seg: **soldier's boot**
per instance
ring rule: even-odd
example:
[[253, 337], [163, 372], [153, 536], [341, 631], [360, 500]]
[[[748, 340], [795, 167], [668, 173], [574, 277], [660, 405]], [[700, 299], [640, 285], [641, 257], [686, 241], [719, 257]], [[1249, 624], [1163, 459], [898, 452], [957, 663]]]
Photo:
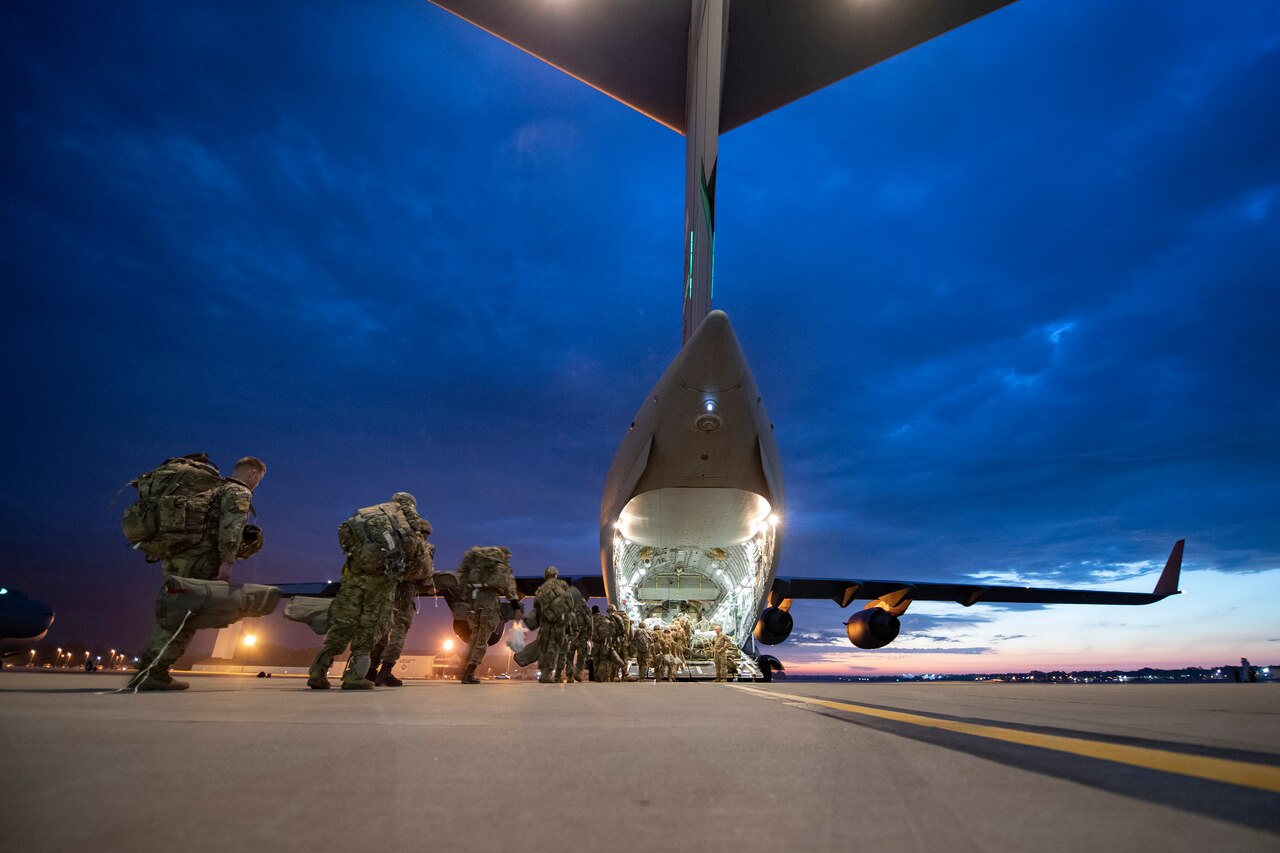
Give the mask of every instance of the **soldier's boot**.
[[384, 661], [381, 664], [375, 678], [372, 679], [376, 685], [392, 687], [398, 687], [403, 685], [403, 681], [394, 675], [393, 670], [395, 661]]
[[465, 684], [477, 684], [481, 683], [480, 679], [475, 676], [475, 672], [477, 668], [477, 664], [469, 664], [460, 680], [460, 683]]
[[369, 656], [363, 655], [350, 661], [342, 677], [341, 690], [370, 690], [374, 688], [374, 683], [360, 674], [369, 672]]
[[163, 691], [176, 691], [188, 689], [189, 683], [173, 679], [169, 672], [168, 665], [154, 664], [141, 670], [127, 683], [126, 687], [140, 692]]
[[380, 659], [376, 657], [370, 657], [370, 664], [363, 676], [368, 680], [372, 681], [376, 684], [378, 683], [377, 678], [379, 671], [380, 663]]
[[186, 690], [190, 686], [188, 682], [180, 681], [173, 679], [161, 680], [148, 677], [136, 686], [136, 690], [140, 692], [159, 691], [175, 691]]
[[330, 689], [331, 686], [328, 679], [328, 670], [332, 664], [334, 655], [323, 649], [310, 666], [307, 683], [308, 687], [312, 689]]
[[327, 668], [314, 663], [310, 668], [307, 681], [307, 687], [314, 689], [330, 689], [331, 686], [327, 676]]

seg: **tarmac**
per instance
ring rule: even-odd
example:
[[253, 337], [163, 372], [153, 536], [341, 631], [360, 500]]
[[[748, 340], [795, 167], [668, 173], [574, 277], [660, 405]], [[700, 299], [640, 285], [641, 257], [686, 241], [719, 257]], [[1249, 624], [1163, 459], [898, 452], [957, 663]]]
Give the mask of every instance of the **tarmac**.
[[125, 683], [122, 675], [19, 672], [0, 672], [0, 786], [6, 851], [448, 850], [763, 851], [789, 850], [994, 851], [1280, 851], [1280, 690], [1273, 684], [1091, 685], [775, 683], [771, 684], [649, 683], [548, 685], [490, 680], [478, 686], [422, 681], [368, 692], [308, 690], [301, 678], [192, 675], [192, 689], [178, 693], [108, 693]]

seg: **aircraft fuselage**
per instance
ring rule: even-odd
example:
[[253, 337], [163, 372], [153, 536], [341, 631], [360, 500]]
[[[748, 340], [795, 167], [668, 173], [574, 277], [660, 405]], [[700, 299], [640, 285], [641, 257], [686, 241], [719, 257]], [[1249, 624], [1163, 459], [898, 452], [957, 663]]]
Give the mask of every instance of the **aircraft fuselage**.
[[772, 584], [780, 551], [784, 493], [778, 450], [767, 411], [727, 315], [712, 310], [700, 324], [642, 404], [621, 443], [607, 477], [600, 517], [601, 565], [609, 602], [627, 610], [633, 619], [670, 621], [681, 614], [718, 623], [741, 645], [746, 641]]

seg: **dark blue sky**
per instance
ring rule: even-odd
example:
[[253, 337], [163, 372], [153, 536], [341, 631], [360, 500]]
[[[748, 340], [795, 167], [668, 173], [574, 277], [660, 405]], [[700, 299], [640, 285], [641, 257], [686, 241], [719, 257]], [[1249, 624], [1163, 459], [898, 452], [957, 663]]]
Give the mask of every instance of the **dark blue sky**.
[[[122, 544], [123, 483], [171, 454], [207, 450], [224, 466], [251, 452], [270, 466], [256, 500], [268, 547], [239, 570], [242, 581], [320, 580], [339, 571], [335, 526], [354, 509], [408, 488], [432, 521], [444, 569], [470, 544], [507, 543], [525, 574], [553, 562], [572, 572], [598, 571], [597, 522], [604, 474], [623, 429], [680, 344], [682, 137], [426, 3], [9, 3], [0, 8], [4, 135], [0, 187], [6, 418], [2, 581], [58, 606], [60, 639], [122, 644], [144, 635], [157, 574]], [[716, 305], [730, 314], [777, 427], [789, 492], [783, 574], [950, 579], [986, 574], [1059, 585], [1106, 583], [1148, 588], [1174, 539], [1186, 537], [1188, 579], [1203, 571], [1199, 594], [1142, 611], [1153, 649], [1192, 656], [1212, 641], [1264, 660], [1278, 642], [1270, 607], [1280, 583], [1280, 24], [1273, 3], [1023, 1], [723, 136], [718, 180]], [[1036, 614], [1020, 647], [1008, 625], [1026, 612], [912, 609], [895, 654], [982, 653], [991, 670], [1021, 654], [1062, 655], [1085, 634], [1131, 624], [1134, 612]], [[832, 641], [844, 617], [831, 604], [799, 607], [797, 640], [780, 654], [841, 670], [882, 665]], [[1201, 624], [1185, 651], [1163, 642]]]

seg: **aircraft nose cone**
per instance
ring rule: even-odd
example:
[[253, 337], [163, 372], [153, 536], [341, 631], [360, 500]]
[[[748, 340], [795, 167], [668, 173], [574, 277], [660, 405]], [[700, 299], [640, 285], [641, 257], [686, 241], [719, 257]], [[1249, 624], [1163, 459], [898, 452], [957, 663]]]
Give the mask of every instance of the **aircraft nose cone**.
[[0, 612], [0, 626], [3, 632], [1, 636], [11, 639], [21, 639], [33, 641], [42, 638], [50, 628], [54, 620], [54, 614], [52, 608], [42, 602], [22, 598], [7, 602]]
[[727, 391], [742, 384], [747, 370], [745, 357], [727, 316], [723, 311], [716, 310], [709, 313], [686, 342], [681, 352], [680, 381], [684, 386], [697, 391]]

